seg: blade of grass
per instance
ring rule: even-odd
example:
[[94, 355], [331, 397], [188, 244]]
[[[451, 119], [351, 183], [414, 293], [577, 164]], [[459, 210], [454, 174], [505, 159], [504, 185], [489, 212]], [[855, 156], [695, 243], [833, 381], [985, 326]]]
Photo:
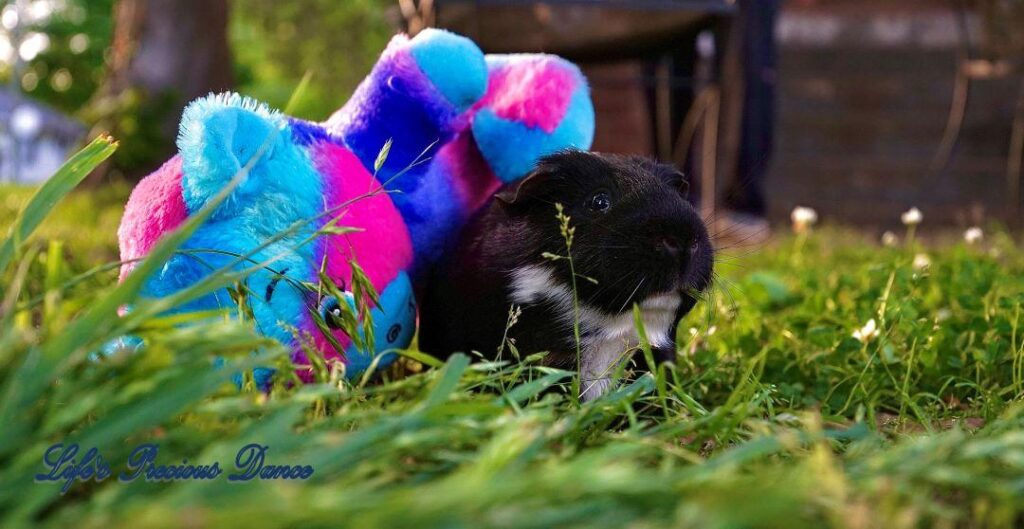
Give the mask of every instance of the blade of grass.
[[100, 136], [74, 155], [49, 179], [42, 185], [12, 225], [10, 234], [0, 246], [0, 271], [5, 270], [13, 257], [26, 240], [49, 214], [57, 204], [62, 199], [117, 149], [117, 143], [109, 136]]
[[180, 245], [184, 243], [245, 178], [266, 151], [278, 132], [274, 129], [254, 155], [224, 187], [205, 205], [175, 230], [166, 234], [147, 256], [122, 283], [103, 296], [87, 311], [68, 325], [59, 335], [52, 337], [39, 347], [32, 350], [8, 381], [0, 405], [0, 424], [11, 425], [0, 433], [0, 456], [6, 455], [18, 445], [17, 432], [23, 431], [28, 416], [17, 412], [40, 397], [48, 385], [59, 378], [62, 372], [81, 360], [101, 342], [116, 338], [114, 331], [118, 323], [117, 311], [121, 306], [129, 303], [137, 297], [148, 277], [166, 262]]
[[300, 102], [304, 97], [309, 87], [313, 74], [312, 70], [307, 70], [296, 87], [293, 91], [288, 101], [283, 110], [283, 113], [287, 115], [292, 115]]

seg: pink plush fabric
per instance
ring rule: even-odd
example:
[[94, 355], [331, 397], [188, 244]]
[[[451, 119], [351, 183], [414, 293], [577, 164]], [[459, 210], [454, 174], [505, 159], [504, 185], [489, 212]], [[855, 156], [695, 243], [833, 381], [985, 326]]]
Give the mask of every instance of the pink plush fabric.
[[440, 161], [447, 169], [454, 196], [460, 202], [462, 211], [471, 212], [479, 210], [501, 186], [501, 182], [495, 175], [475, 144], [471, 132], [467, 130], [459, 134], [455, 140], [444, 146], [438, 155]]
[[186, 218], [188, 214], [182, 195], [181, 181], [182, 177], [182, 166], [180, 157], [176, 156], [167, 162], [158, 170], [142, 180], [134, 189], [126, 205], [122, 221], [118, 233], [120, 244], [122, 265], [120, 271], [120, 279], [123, 280], [135, 266], [137, 260], [145, 256], [157, 242], [161, 235], [177, 228]]
[[566, 112], [577, 84], [574, 73], [560, 66], [554, 58], [545, 56], [533, 56], [523, 58], [515, 57], [513, 61], [491, 71], [486, 95], [475, 107], [480, 108], [490, 108], [499, 117], [507, 120], [520, 122], [531, 128], [539, 127], [548, 133], [553, 132], [560, 124]]
[[[326, 274], [341, 286], [349, 287], [352, 275], [350, 261], [355, 259], [366, 273], [375, 289], [380, 292], [403, 270], [411, 265], [413, 257], [412, 243], [403, 219], [388, 195], [380, 189], [380, 183], [364, 169], [357, 157], [348, 150], [330, 143], [322, 143], [313, 147], [312, 157], [319, 173], [324, 175], [325, 208], [336, 208], [335, 216], [339, 217], [338, 226], [358, 226], [362, 231], [321, 237], [317, 253], [317, 267], [326, 252]], [[304, 322], [303, 329], [312, 336], [318, 349], [325, 353], [325, 358], [335, 358], [339, 356], [329, 342], [310, 319]], [[347, 347], [351, 341], [339, 330], [335, 336], [343, 347]], [[300, 352], [295, 359], [299, 364], [308, 364]], [[300, 377], [308, 376], [307, 370], [299, 369]]]
[[313, 158], [317, 169], [324, 177], [325, 202], [328, 208], [342, 207], [334, 214], [340, 218], [338, 226], [360, 226], [361, 231], [339, 235], [332, 235], [324, 239], [328, 253], [328, 274], [333, 278], [341, 278], [348, 282], [351, 278], [350, 259], [356, 259], [367, 273], [375, 288], [382, 289], [402, 270], [410, 265], [413, 259], [411, 242], [403, 220], [387, 193], [380, 188], [380, 183], [363, 168], [358, 158], [348, 150], [333, 144], [323, 143], [314, 148]]

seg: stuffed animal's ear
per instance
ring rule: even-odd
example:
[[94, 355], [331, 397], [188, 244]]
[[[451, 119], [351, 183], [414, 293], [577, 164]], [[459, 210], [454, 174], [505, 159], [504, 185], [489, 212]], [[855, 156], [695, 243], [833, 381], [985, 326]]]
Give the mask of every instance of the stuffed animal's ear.
[[225, 93], [199, 99], [190, 104], [183, 113], [177, 144], [182, 157], [183, 195], [190, 210], [194, 211], [220, 190], [247, 165], [254, 172], [273, 155], [274, 148], [280, 141], [280, 133], [283, 126], [283, 117], [259, 102], [231, 93]]

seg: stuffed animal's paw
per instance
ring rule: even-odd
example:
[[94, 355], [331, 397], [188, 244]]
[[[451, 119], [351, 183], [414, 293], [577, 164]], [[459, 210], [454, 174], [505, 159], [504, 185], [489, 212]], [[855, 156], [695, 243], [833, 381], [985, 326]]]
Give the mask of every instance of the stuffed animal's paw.
[[408, 42], [409, 50], [419, 67], [436, 89], [460, 112], [467, 110], [481, 98], [486, 90], [488, 73], [483, 53], [470, 39], [442, 30], [434, 29], [426, 29]]
[[[373, 351], [366, 351], [350, 343], [346, 348], [344, 355], [348, 376], [358, 375], [372, 366], [385, 367], [396, 359], [395, 351], [407, 347], [413, 338], [416, 324], [416, 304], [410, 279], [406, 273], [400, 272], [379, 294], [379, 304], [370, 310], [370, 316], [372, 320], [372, 334], [375, 346]], [[333, 311], [342, 311], [342, 304], [347, 305], [349, 311], [356, 312], [356, 304], [352, 293], [345, 291], [342, 300], [330, 297], [324, 299], [319, 309], [321, 318], [326, 322], [331, 321]], [[337, 336], [340, 341], [347, 342], [347, 337], [339, 329]], [[360, 327], [357, 331], [363, 341], [367, 338]]]
[[594, 131], [594, 111], [586, 81], [578, 67], [563, 59], [549, 55], [489, 55], [487, 59], [490, 74], [490, 84], [472, 123], [472, 133], [478, 147], [497, 177], [507, 184], [526, 175], [540, 157], [568, 148], [588, 149], [593, 139]]

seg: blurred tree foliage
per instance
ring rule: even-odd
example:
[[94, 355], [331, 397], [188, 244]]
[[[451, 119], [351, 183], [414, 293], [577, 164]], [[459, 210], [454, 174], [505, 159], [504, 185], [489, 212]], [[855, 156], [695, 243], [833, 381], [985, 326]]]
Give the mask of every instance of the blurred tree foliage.
[[[354, 88], [367, 73], [399, 24], [395, 0], [299, 0], [284, 2], [276, 0], [232, 0], [229, 29], [236, 91], [260, 99], [277, 108], [285, 107], [303, 76], [308, 73], [311, 79], [291, 110], [300, 117], [322, 121], [347, 100]], [[101, 130], [113, 128], [124, 146], [115, 162], [119, 173], [136, 176], [152, 168], [153, 157], [162, 157], [174, 139], [160, 133], [161, 120], [131, 95], [114, 99], [97, 97], [110, 80], [111, 54], [116, 0], [37, 0], [53, 5], [52, 14], [37, 23], [20, 29], [45, 34], [50, 44], [23, 67], [20, 85], [28, 95], [54, 106]], [[0, 78], [8, 78], [11, 71], [10, 64], [0, 64]], [[131, 127], [115, 126], [111, 123], [131, 123]]]
[[79, 115], [93, 125], [92, 135], [108, 132], [132, 147], [120, 150], [111, 158], [112, 164], [92, 176], [94, 184], [108, 175], [137, 179], [154, 170], [174, 154], [179, 117], [190, 100], [212, 93], [233, 89], [232, 62], [228, 34], [230, 12], [228, 0], [116, 0], [113, 10], [113, 36], [106, 62], [106, 75], [102, 86]]
[[[46, 36], [49, 44], [26, 65], [21, 73], [20, 86], [29, 96], [43, 101], [70, 114], [74, 114], [91, 98], [105, 78], [105, 59], [112, 35], [113, 23], [111, 15], [114, 0], [64, 0], [48, 16], [23, 28], [26, 33], [38, 32]], [[10, 62], [3, 62], [2, 78], [7, 82], [11, 73]]]
[[343, 104], [360, 80], [367, 74], [397, 26], [388, 17], [395, 4], [394, 0], [305, 0], [282, 2], [275, 0], [245, 0], [235, 2], [231, 28], [231, 33], [239, 90], [281, 109], [287, 103], [302, 76], [310, 72], [311, 81], [293, 109], [296, 116], [316, 120], [323, 120]]

